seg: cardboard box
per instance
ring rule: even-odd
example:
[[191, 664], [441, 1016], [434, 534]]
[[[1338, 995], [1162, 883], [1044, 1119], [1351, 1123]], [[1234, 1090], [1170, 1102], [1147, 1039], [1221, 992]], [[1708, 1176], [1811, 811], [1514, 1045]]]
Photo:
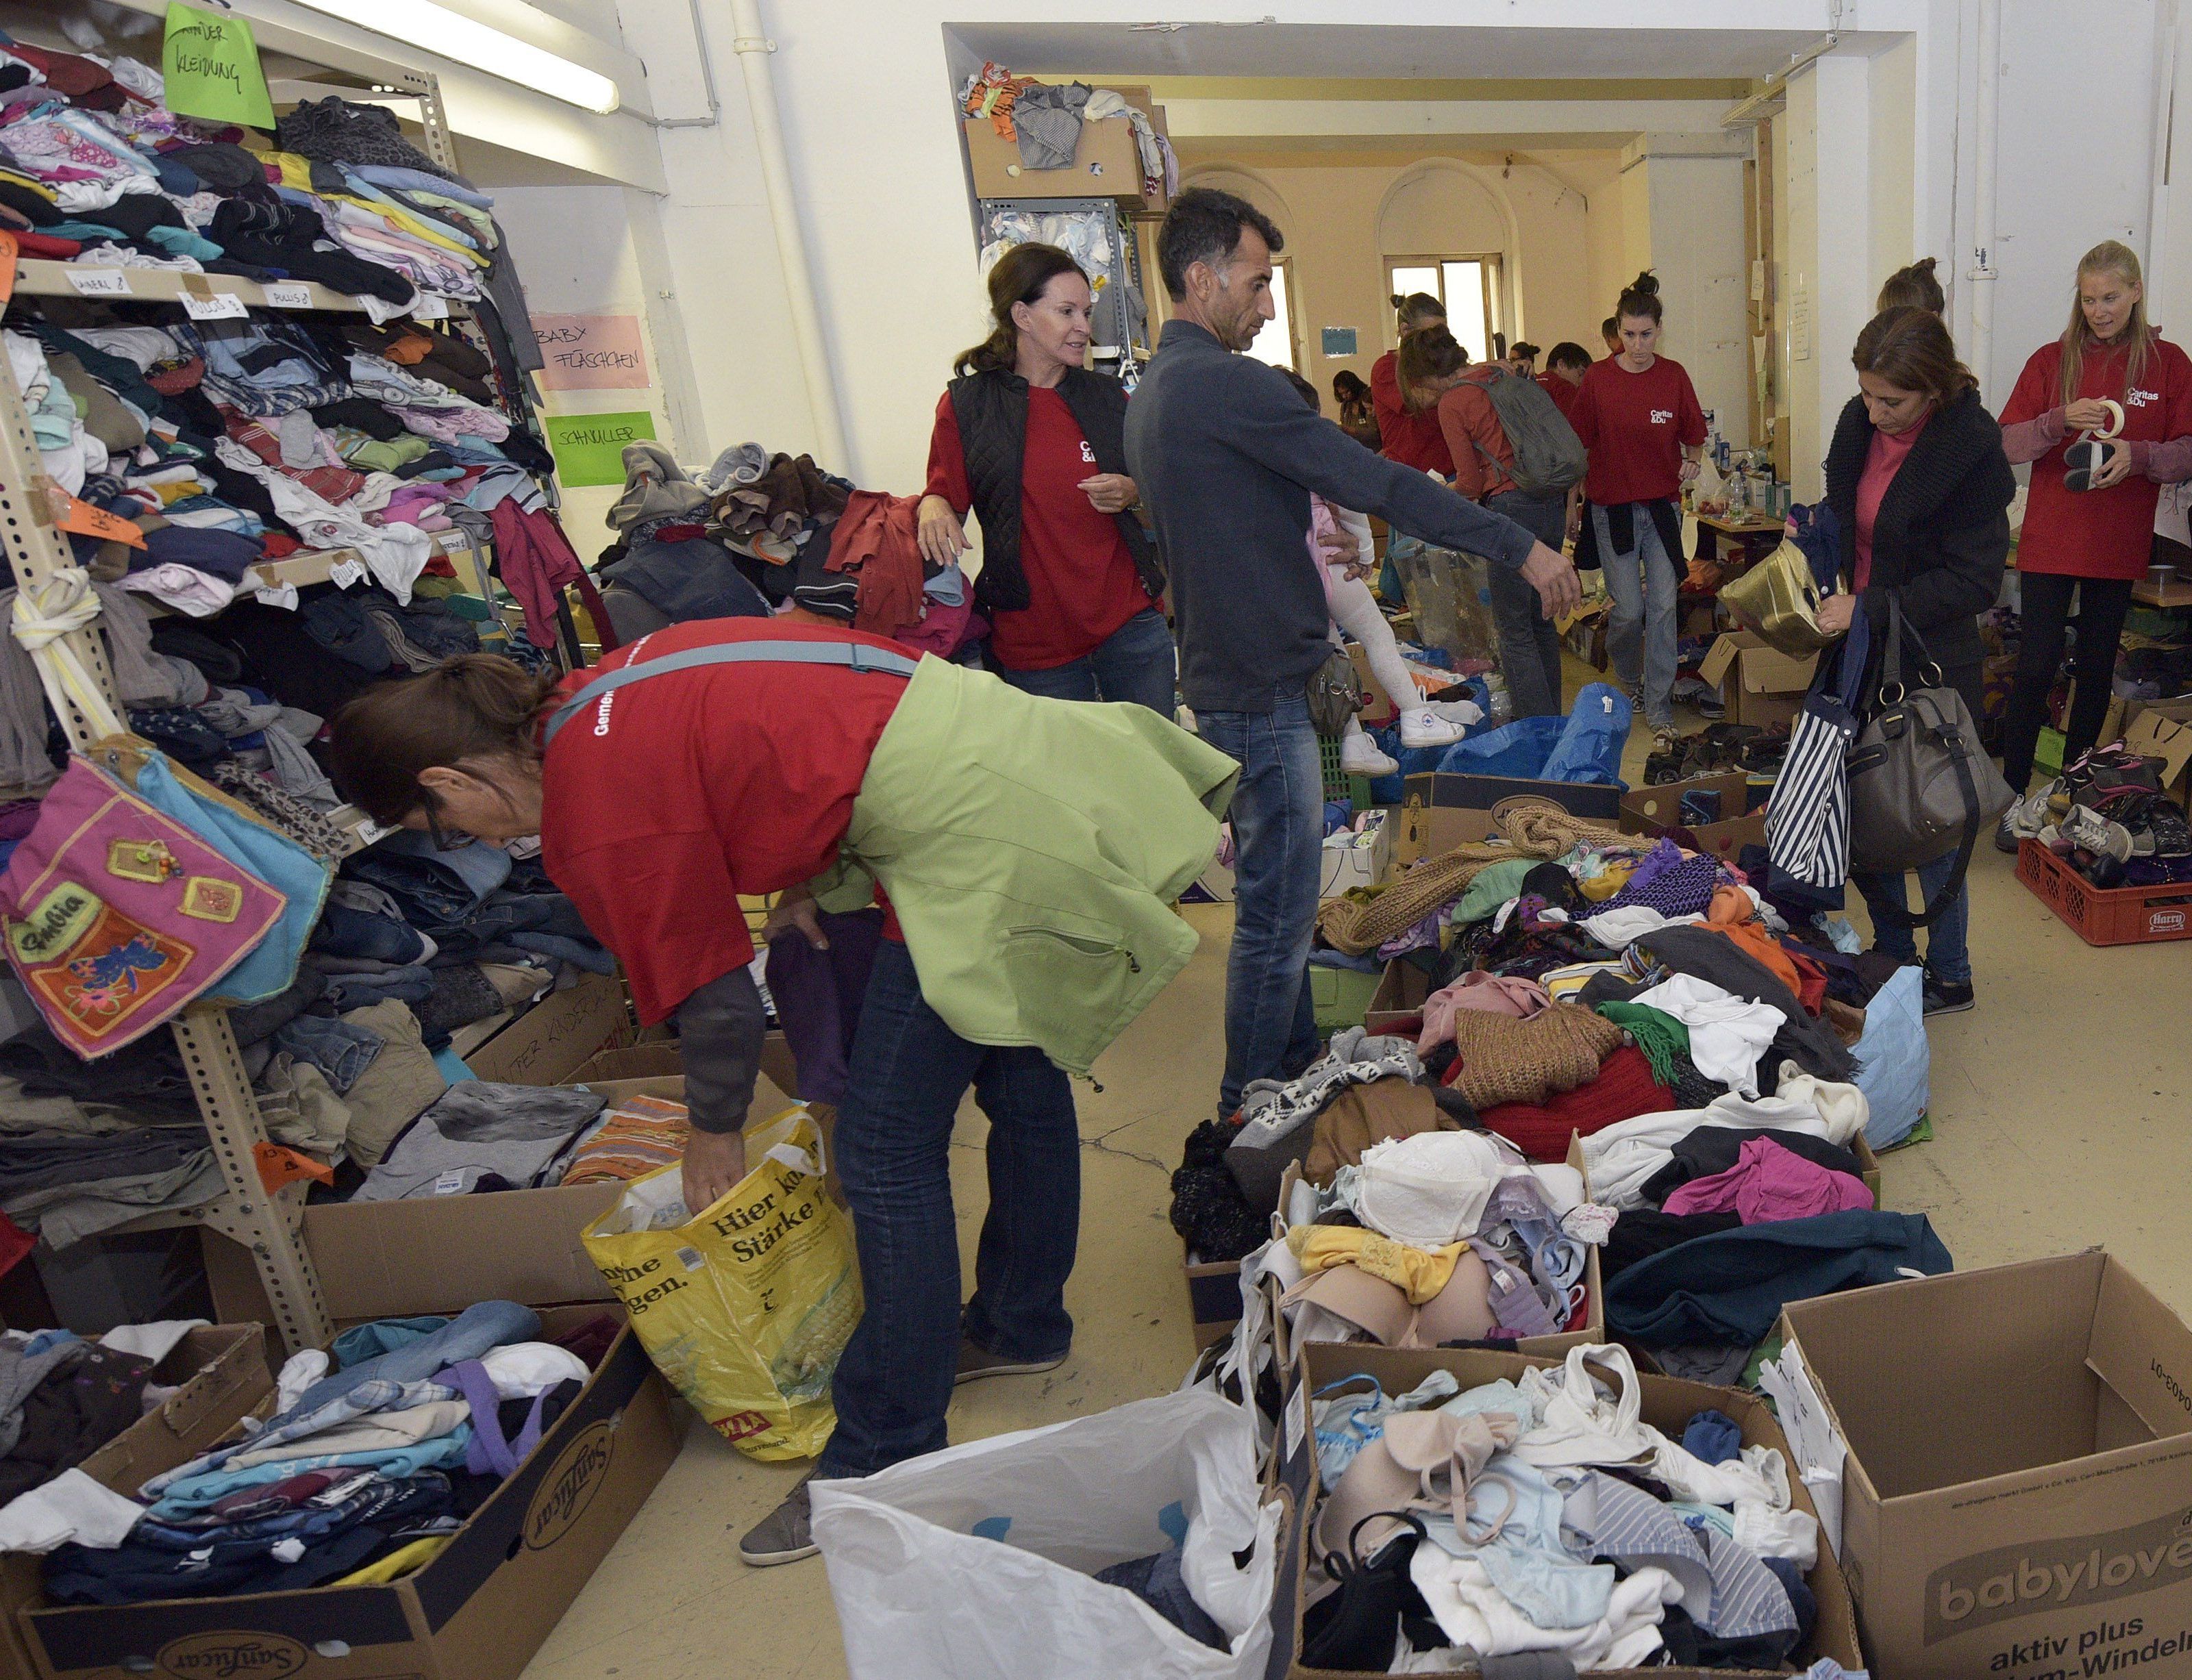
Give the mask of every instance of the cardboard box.
[[[654, 1489], [681, 1446], [665, 1382], [627, 1329], [539, 1447], [465, 1524], [446, 1549], [414, 1573], [391, 1584], [154, 1602], [117, 1607], [32, 1609], [18, 1623], [43, 1680], [133, 1680], [138, 1676], [247, 1676], [313, 1680], [515, 1680]], [[591, 1306], [543, 1312], [550, 1333], [569, 1330], [605, 1309]]]
[[[1750, 810], [1748, 773], [1738, 771], [1701, 777], [1631, 790], [1621, 800], [1621, 825], [1625, 831], [1655, 837], [1671, 828], [1684, 827], [1695, 834], [1701, 848], [1732, 862], [1746, 846], [1765, 846], [1765, 810]], [[1711, 800], [1719, 817], [1705, 823], [1685, 823], [1681, 815], [1684, 797], [1699, 794]]]
[[1230, 1336], [1241, 1317], [1240, 1261], [1197, 1261], [1193, 1250], [1183, 1242], [1183, 1267], [1193, 1339], [1198, 1351]]
[[[2188, 793], [2192, 788], [2192, 696], [2166, 701], [2124, 703], [2122, 739], [2128, 750], [2163, 760], [2161, 785], [2181, 805], [2188, 803]], [[2114, 737], [2104, 732], [2100, 738], [2105, 743]]]
[[1326, 836], [1321, 858], [1320, 899], [1337, 898], [1356, 888], [1367, 888], [1386, 879], [1392, 867], [1392, 835], [1395, 825], [1389, 812], [1380, 811], [1371, 813], [1371, 825], [1360, 834], [1350, 830]]
[[[625, 1048], [598, 1051], [559, 1083], [569, 1085], [593, 1085], [647, 1079], [682, 1078], [683, 1072], [682, 1045], [676, 1038], [665, 1038]], [[760, 1062], [762, 1075], [785, 1096], [797, 1098], [796, 1065], [782, 1031], [766, 1034]]]
[[1830, 1422], [1843, 1440], [1841, 1554], [1873, 1671], [1904, 1680], [2039, 1680], [2058, 1675], [2182, 1675], [2192, 1671], [2192, 1330], [2112, 1257], [2097, 1251], [1859, 1290], [1789, 1305], [1781, 1332], [1801, 1353]]
[[[1286, 1522], [1274, 1615], [1275, 1649], [1268, 1673], [1299, 1680], [1368, 1680], [1383, 1671], [1314, 1669], [1301, 1662], [1302, 1613], [1307, 1601], [1310, 1523], [1321, 1497], [1309, 1425], [1308, 1397], [1325, 1386], [1364, 1374], [1376, 1380], [1388, 1394], [1405, 1392], [1437, 1370], [1452, 1370], [1464, 1391], [1555, 1362], [1479, 1350], [1396, 1351], [1360, 1345], [1308, 1344], [1295, 1350], [1276, 1459], [1278, 1483], [1293, 1498]], [[1744, 1445], [1762, 1444], [1788, 1454], [1787, 1438], [1763, 1400], [1748, 1394], [1662, 1376], [1639, 1374], [1642, 1419], [1676, 1439], [1698, 1411], [1716, 1408], [1738, 1424]], [[1849, 1589], [1832, 1553], [1824, 1547], [1807, 1580], [1818, 1601], [1818, 1623], [1811, 1639], [1795, 1654], [1800, 1666], [1829, 1656], [1851, 1671], [1862, 1667]], [[1599, 1673], [1652, 1677], [1655, 1680], [1721, 1680], [1743, 1671], [1659, 1667]], [[1817, 1514], [1807, 1489], [1792, 1478], [1791, 1495], [1799, 1508]]]
[[[153, 1381], [177, 1389], [165, 1402], [76, 1466], [104, 1486], [132, 1496], [146, 1480], [191, 1461], [214, 1445], [269, 1393], [273, 1380], [266, 1362], [265, 1332], [259, 1324], [226, 1324], [194, 1329], [154, 1368]], [[26, 1554], [0, 1555], [0, 1680], [31, 1680], [37, 1671], [16, 1620], [19, 1611], [43, 1607], [42, 1558]]]
[[[976, 197], [982, 199], [1107, 197], [1132, 201], [1136, 208], [1162, 211], [1168, 202], [1161, 189], [1153, 195], [1145, 195], [1139, 153], [1129, 119], [1122, 116], [1083, 122], [1071, 165], [1053, 169], [1031, 169], [1022, 165], [1018, 141], [999, 137], [988, 117], [962, 119]], [[1116, 89], [1150, 119], [1156, 132], [1165, 132], [1162, 109], [1155, 105], [1148, 87], [1124, 87]]]
[[1619, 817], [1621, 791], [1619, 786], [1553, 782], [1442, 772], [1409, 775], [1392, 850], [1395, 865], [1402, 866], [1447, 851], [1462, 844], [1486, 839], [1497, 832], [1492, 821], [1492, 809], [1506, 798], [1527, 795], [1548, 799], [1575, 816], [1611, 826]]
[[1776, 652], [1753, 632], [1738, 630], [1721, 635], [1708, 652], [1699, 668], [1700, 678], [1719, 688], [1726, 703], [1726, 721], [1761, 726], [1792, 723], [1810, 686], [1818, 656], [1797, 658]]
[[[303, 1243], [318, 1273], [328, 1315], [338, 1322], [458, 1311], [480, 1299], [505, 1298], [538, 1305], [614, 1299], [579, 1238], [584, 1227], [614, 1204], [623, 1186], [612, 1182], [468, 1195], [308, 1204], [302, 1223]], [[265, 1310], [255, 1275], [248, 1267], [208, 1266], [215, 1301], [221, 1312]], [[612, 1102], [642, 1095], [682, 1100], [682, 1076], [589, 1083]], [[779, 1114], [791, 1102], [763, 1075], [748, 1117], [749, 1124]]]
[[551, 992], [465, 1056], [466, 1063], [482, 1081], [544, 1085], [562, 1083], [617, 1030], [629, 1024], [623, 982], [613, 976], [588, 975], [571, 988]]
[[1401, 1024], [1418, 1017], [1431, 988], [1428, 973], [1417, 965], [1402, 957], [1389, 960], [1383, 978], [1365, 1014], [1362, 1023], [1367, 1034], [1382, 1035], [1401, 1029]]

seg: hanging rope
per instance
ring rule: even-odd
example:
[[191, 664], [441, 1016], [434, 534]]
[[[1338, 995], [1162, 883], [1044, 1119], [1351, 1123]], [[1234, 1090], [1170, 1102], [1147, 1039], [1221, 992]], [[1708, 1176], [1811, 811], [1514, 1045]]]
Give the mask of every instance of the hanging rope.
[[71, 703], [84, 717], [96, 738], [123, 733], [125, 727], [77, 652], [65, 640], [71, 632], [88, 628], [100, 614], [100, 602], [88, 573], [79, 567], [60, 568], [41, 584], [23, 586], [17, 591], [12, 612], [12, 629], [16, 641], [30, 652], [55, 715], [66, 719]]
[[1350, 955], [1366, 953], [1399, 936], [1435, 910], [1461, 895], [1477, 874], [1493, 864], [1521, 857], [1552, 860], [1582, 845], [1602, 848], [1638, 849], [1640, 839], [1573, 817], [1551, 800], [1532, 795], [1502, 800], [1491, 812], [1493, 824], [1507, 842], [1470, 841], [1411, 869], [1393, 884], [1362, 897], [1345, 897], [1323, 905], [1317, 923], [1328, 944]]

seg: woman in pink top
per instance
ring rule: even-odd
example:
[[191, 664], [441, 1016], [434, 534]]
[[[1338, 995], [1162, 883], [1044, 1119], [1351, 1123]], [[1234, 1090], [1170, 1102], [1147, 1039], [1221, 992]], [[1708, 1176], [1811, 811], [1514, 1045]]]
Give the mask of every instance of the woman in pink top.
[[[1852, 592], [1830, 597], [1819, 608], [1821, 629], [1846, 633], [1859, 609], [1866, 614], [1875, 667], [1888, 633], [1891, 597], [1976, 720], [1983, 715], [1982, 649], [1976, 619], [1996, 601], [2010, 542], [2006, 509], [2016, 490], [1997, 424], [1979, 401], [1975, 378], [1958, 361], [1947, 328], [1927, 310], [1904, 308], [1882, 312], [1861, 332], [1852, 356], [1861, 391], [1843, 410], [1826, 464], [1826, 498], [1841, 531], [1843, 572]], [[1967, 944], [1968, 892], [1960, 882], [1930, 926], [1924, 997], [1927, 1014], [1970, 1009], [1974, 1002]], [[1852, 879], [1871, 908], [1875, 947], [1909, 965], [1919, 962], [1904, 876], [1856, 874]], [[1925, 904], [1932, 906], [1955, 879], [1956, 852], [1916, 870]]]

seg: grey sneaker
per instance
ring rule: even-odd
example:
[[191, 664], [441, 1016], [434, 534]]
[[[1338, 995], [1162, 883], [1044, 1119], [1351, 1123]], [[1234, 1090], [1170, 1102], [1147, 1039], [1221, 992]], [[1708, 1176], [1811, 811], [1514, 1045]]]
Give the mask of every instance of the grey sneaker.
[[2015, 823], [2013, 806], [2011, 812], [2006, 812], [1999, 823], [1995, 838], [1995, 846], [2002, 852], [2013, 854], [2018, 851], [2020, 841]]
[[738, 1552], [741, 1562], [751, 1567], [762, 1568], [792, 1563], [816, 1555], [819, 1550], [812, 1537], [809, 1484], [815, 1472], [810, 1472], [765, 1519], [751, 1529], [739, 1542]]
[[1030, 1362], [1015, 1360], [989, 1353], [962, 1335], [960, 1346], [955, 1385], [990, 1377], [1037, 1374], [1057, 1369], [1065, 1362], [1065, 1353], [1050, 1359]]

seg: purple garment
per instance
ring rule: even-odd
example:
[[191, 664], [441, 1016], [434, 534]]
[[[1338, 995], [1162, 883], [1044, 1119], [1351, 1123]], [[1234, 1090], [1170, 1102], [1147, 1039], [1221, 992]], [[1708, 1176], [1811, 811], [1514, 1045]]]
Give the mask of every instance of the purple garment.
[[39, 806], [36, 800], [14, 802], [0, 807], [0, 840], [13, 841], [26, 837], [36, 825]]
[[882, 936], [882, 917], [879, 910], [865, 910], [848, 914], [823, 914], [819, 920], [830, 947], [818, 951], [801, 937], [785, 937], [768, 945], [765, 980], [797, 1068], [800, 1098], [836, 1106], [842, 1101], [848, 1077], [847, 1063]]
[[1681, 1185], [1667, 1198], [1662, 1210], [1670, 1216], [1734, 1211], [1745, 1225], [1807, 1218], [1873, 1208], [1872, 1195], [1860, 1179], [1800, 1157], [1767, 1136], [1748, 1139], [1740, 1148], [1737, 1165], [1726, 1171]]
[[1436, 948], [1446, 912], [1442, 906], [1378, 948], [1377, 955], [1381, 960], [1387, 960], [1420, 948]]
[[220, 529], [170, 525], [145, 533], [146, 547], [131, 569], [136, 572], [168, 564], [180, 565], [231, 584], [242, 581], [248, 567], [263, 556], [264, 548], [261, 540]]
[[467, 1444], [466, 1469], [473, 1474], [491, 1474], [507, 1478], [538, 1445], [543, 1432], [542, 1409], [547, 1390], [535, 1397], [525, 1423], [514, 1442], [505, 1438], [499, 1415], [499, 1394], [482, 1363], [473, 1358], [445, 1368], [436, 1378], [457, 1388], [470, 1405], [472, 1433]]
[[[1650, 908], [1670, 918], [1705, 913], [1724, 872], [1718, 860], [1704, 854], [1682, 857], [1672, 843], [1663, 840], [1619, 891], [1600, 908], [1604, 911], [1637, 907]], [[1672, 862], [1663, 861], [1663, 851], [1675, 853]]]

